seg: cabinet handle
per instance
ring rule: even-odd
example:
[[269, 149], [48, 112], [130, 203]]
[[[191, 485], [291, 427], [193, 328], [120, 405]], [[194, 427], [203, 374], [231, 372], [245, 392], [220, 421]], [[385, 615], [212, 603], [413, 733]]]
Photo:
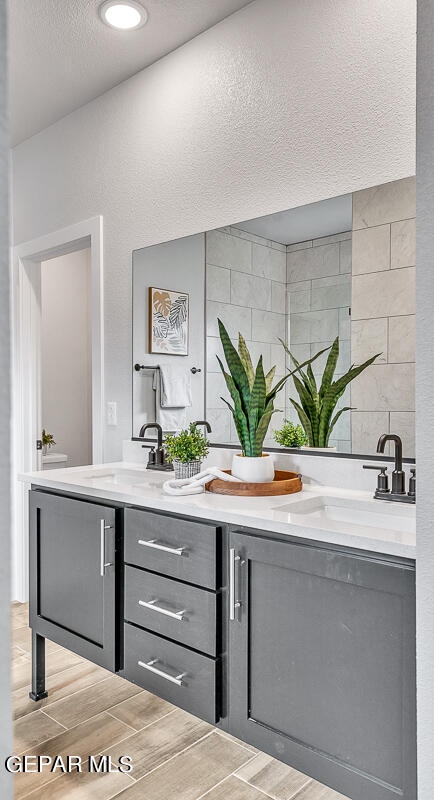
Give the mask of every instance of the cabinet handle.
[[145, 601], [139, 600], [139, 605], [148, 609], [170, 617], [179, 621], [184, 621], [184, 615], [186, 612], [186, 608], [178, 612], [174, 612], [157, 605], [158, 599], [154, 599], [149, 601]]
[[235, 552], [235, 548], [230, 548], [229, 551], [229, 617], [230, 621], [234, 621], [236, 616], [236, 609], [240, 607], [241, 603], [235, 600], [235, 563], [240, 561], [240, 556], [236, 556]]
[[105, 531], [113, 528], [113, 526], [107, 525], [104, 519], [100, 519], [100, 576], [103, 577], [105, 576], [105, 567], [113, 566], [113, 562], [105, 562]]
[[137, 544], [144, 546], [154, 549], [160, 550], [174, 555], [181, 556], [186, 552], [186, 548], [182, 546], [177, 548], [170, 547], [170, 546], [158, 543], [158, 541], [154, 539], [152, 540], [143, 540], [139, 539]]
[[159, 663], [159, 659], [154, 659], [146, 663], [138, 660], [138, 665], [144, 669], [153, 673], [179, 686], [183, 686], [183, 678], [185, 678], [188, 673], [181, 673], [177, 676], [173, 676], [161, 670], [154, 666], [155, 664]]

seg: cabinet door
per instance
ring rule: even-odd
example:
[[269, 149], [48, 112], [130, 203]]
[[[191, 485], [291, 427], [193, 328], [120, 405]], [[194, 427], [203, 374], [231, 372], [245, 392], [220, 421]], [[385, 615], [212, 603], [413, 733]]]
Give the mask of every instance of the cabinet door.
[[232, 733], [354, 800], [415, 799], [415, 621], [413, 568], [319, 548], [274, 541], [235, 532], [230, 534], [229, 629], [229, 725]]
[[36, 491], [30, 492], [30, 624], [35, 631], [94, 662], [112, 670], [116, 668], [115, 637], [116, 613], [115, 570], [115, 509], [98, 504]]

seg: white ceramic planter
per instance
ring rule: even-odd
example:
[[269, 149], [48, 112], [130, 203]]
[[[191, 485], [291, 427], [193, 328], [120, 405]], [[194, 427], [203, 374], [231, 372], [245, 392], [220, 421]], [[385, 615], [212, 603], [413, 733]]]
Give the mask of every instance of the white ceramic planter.
[[240, 453], [236, 453], [233, 457], [232, 464], [232, 475], [238, 478], [244, 482], [255, 483], [264, 483], [274, 480], [274, 463], [272, 454], [265, 453], [260, 457], [247, 457]]

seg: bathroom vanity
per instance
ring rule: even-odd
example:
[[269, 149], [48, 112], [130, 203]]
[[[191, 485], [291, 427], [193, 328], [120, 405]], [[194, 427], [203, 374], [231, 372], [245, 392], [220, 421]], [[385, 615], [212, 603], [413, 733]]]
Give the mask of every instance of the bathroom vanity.
[[63, 470], [25, 477], [33, 485], [30, 494], [30, 623], [33, 634], [33, 699], [45, 694], [44, 642], [47, 637], [251, 744], [355, 800], [415, 799], [415, 615], [414, 506], [396, 510], [395, 504], [372, 500], [366, 492], [310, 488], [290, 497], [245, 499], [206, 494], [189, 497], [166, 497], [160, 489], [165, 476], [147, 473], [142, 466], [121, 464]]

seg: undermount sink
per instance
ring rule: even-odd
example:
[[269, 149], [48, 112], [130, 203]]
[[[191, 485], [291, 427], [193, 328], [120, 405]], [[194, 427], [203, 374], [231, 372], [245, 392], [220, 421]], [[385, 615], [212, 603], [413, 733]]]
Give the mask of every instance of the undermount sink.
[[364, 500], [320, 495], [282, 505], [274, 507], [273, 511], [287, 513], [291, 518], [291, 522], [304, 525], [309, 524], [330, 528], [345, 525], [347, 529], [357, 527], [368, 527], [373, 529], [403, 532], [415, 532], [415, 507], [402, 504], [386, 503], [380, 500]]

